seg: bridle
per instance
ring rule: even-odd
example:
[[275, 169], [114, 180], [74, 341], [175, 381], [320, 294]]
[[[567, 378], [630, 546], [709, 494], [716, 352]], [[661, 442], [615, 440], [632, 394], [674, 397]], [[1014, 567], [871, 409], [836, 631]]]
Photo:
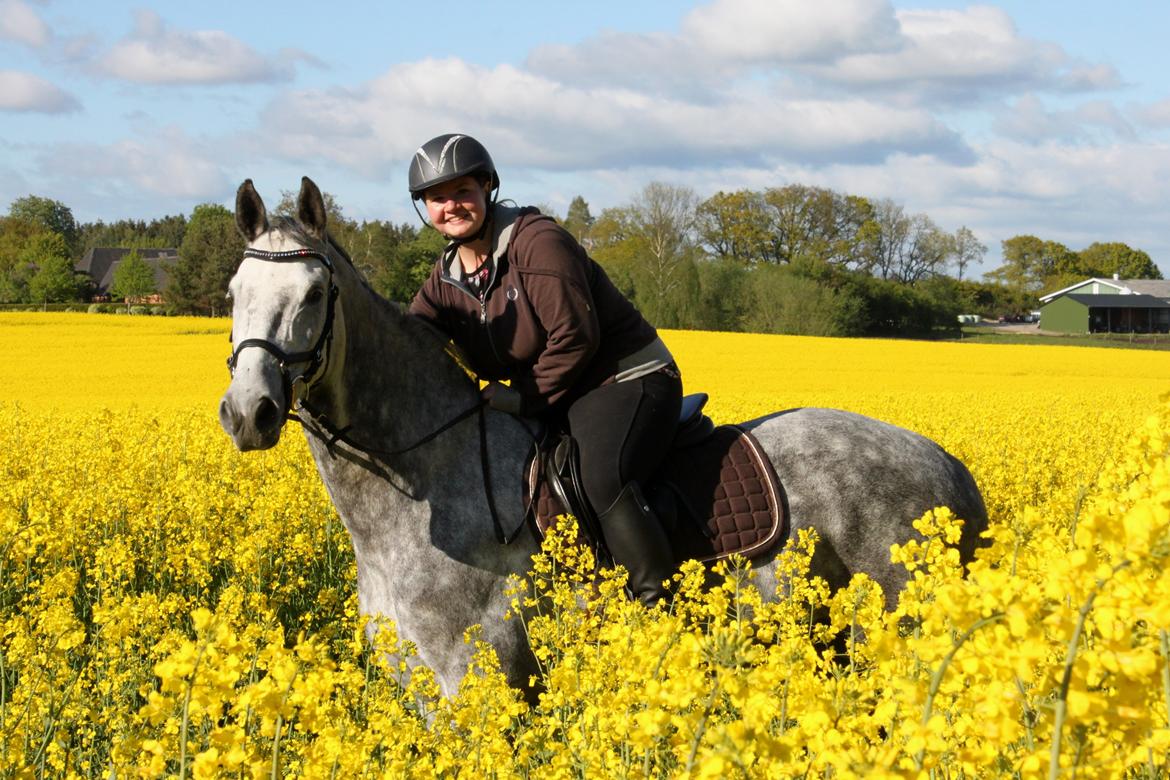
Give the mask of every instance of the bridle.
[[[409, 445], [391, 450], [374, 448], [356, 442], [349, 434], [350, 426], [339, 428], [309, 402], [308, 395], [312, 386], [326, 372], [332, 340], [335, 316], [335, 303], [340, 293], [334, 279], [334, 265], [328, 254], [307, 247], [284, 251], [268, 251], [249, 247], [244, 250], [243, 257], [275, 262], [309, 259], [318, 259], [329, 272], [329, 288], [325, 324], [314, 346], [309, 350], [289, 353], [267, 339], [255, 338], [245, 339], [235, 346], [227, 361], [229, 372], [233, 377], [240, 353], [248, 346], [263, 349], [277, 359], [285, 396], [284, 419], [294, 421], [324, 441], [331, 456], [335, 455], [334, 449], [338, 441], [368, 456], [385, 459], [407, 453], [431, 441], [457, 424], [478, 412], [481, 458], [484, 487], [496, 537], [500, 543], [509, 544], [517, 537], [524, 524], [524, 518], [511, 535], [505, 532], [499, 520], [492, 489], [487, 454], [486, 422], [484, 412], [486, 401], [482, 399]], [[304, 371], [292, 379], [289, 366], [308, 362]], [[309, 416], [309, 420], [291, 410], [295, 407]]]
[[[228, 372], [233, 378], [240, 353], [248, 347], [261, 348], [277, 358], [285, 399], [285, 411], [286, 417], [294, 404], [306, 395], [309, 388], [324, 372], [328, 359], [328, 351], [333, 337], [335, 302], [339, 294], [339, 289], [334, 281], [334, 266], [327, 254], [310, 248], [301, 248], [284, 251], [268, 251], [249, 247], [244, 250], [243, 256], [269, 261], [316, 259], [321, 262], [329, 273], [329, 290], [327, 298], [325, 323], [314, 346], [306, 351], [288, 353], [271, 341], [260, 338], [248, 338], [237, 344], [227, 360]], [[290, 376], [290, 366], [305, 362], [309, 365], [294, 379]]]

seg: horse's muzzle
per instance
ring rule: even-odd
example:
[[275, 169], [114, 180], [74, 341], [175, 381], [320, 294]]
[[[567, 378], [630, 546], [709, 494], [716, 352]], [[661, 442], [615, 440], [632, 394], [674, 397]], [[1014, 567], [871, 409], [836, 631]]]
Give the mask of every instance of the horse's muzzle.
[[234, 381], [223, 397], [219, 407], [219, 418], [221, 425], [240, 451], [258, 450], [271, 448], [278, 442], [285, 419], [283, 400], [274, 398], [267, 394], [256, 394], [239, 391]]

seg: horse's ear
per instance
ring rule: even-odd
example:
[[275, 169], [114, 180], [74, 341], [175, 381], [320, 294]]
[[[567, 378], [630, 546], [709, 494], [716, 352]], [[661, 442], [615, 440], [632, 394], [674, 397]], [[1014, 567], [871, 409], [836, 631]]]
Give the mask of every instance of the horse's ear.
[[306, 176], [303, 176], [297, 203], [297, 213], [298, 219], [310, 235], [319, 240], [325, 240], [327, 235], [326, 226], [327, 218], [323, 196], [315, 183]]
[[268, 231], [268, 225], [265, 207], [262, 200], [254, 187], [251, 179], [246, 179], [237, 190], [235, 216], [237, 226], [247, 241], [253, 241]]

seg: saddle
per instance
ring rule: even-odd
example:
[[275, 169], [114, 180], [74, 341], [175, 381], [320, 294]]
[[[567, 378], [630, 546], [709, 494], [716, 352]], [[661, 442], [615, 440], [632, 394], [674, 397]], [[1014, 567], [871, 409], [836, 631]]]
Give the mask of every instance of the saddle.
[[[752, 433], [735, 425], [715, 426], [702, 410], [708, 398], [707, 393], [684, 396], [679, 425], [668, 456], [649, 483], [641, 487], [670, 540], [676, 564], [692, 558], [708, 564], [736, 553], [748, 558], [761, 557], [787, 536], [787, 521], [783, 491], [775, 470]], [[567, 433], [551, 438], [535, 453], [526, 470], [525, 501], [538, 536], [542, 538], [559, 517], [570, 514], [580, 525], [578, 537], [610, 561], [596, 517], [580, 484], [576, 442]]]

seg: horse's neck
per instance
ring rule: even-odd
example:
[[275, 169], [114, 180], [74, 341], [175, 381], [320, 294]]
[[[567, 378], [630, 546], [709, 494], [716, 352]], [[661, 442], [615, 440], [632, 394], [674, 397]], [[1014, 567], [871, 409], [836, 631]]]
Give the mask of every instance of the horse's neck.
[[[531, 444], [519, 422], [501, 412], [487, 411], [482, 419], [475, 413], [409, 452], [390, 456], [362, 454], [340, 441], [333, 453], [320, 437], [309, 432], [310, 445], [323, 481], [352, 538], [358, 565], [358, 587], [364, 611], [404, 618], [411, 608], [402, 606], [431, 593], [453, 593], [474, 586], [481, 595], [498, 592], [498, 581], [511, 572], [524, 572], [534, 547], [525, 534], [513, 545], [498, 545], [498, 532], [514, 533], [522, 521], [521, 472]], [[479, 392], [429, 329], [364, 290], [341, 290], [344, 351], [340, 372], [327, 372], [321, 410], [349, 426], [345, 437], [370, 449], [392, 451], [412, 445], [469, 409], [478, 408]], [[460, 626], [485, 619], [483, 614], [463, 609], [447, 618]]]
[[340, 280], [344, 335], [344, 353], [330, 358], [339, 360], [341, 371], [330, 371], [322, 393], [318, 394], [333, 421], [352, 430], [353, 438], [375, 449], [395, 450], [409, 445], [474, 403], [478, 397], [470, 381], [444, 352], [442, 344], [396, 305], [376, 297], [366, 286], [349, 277]]

